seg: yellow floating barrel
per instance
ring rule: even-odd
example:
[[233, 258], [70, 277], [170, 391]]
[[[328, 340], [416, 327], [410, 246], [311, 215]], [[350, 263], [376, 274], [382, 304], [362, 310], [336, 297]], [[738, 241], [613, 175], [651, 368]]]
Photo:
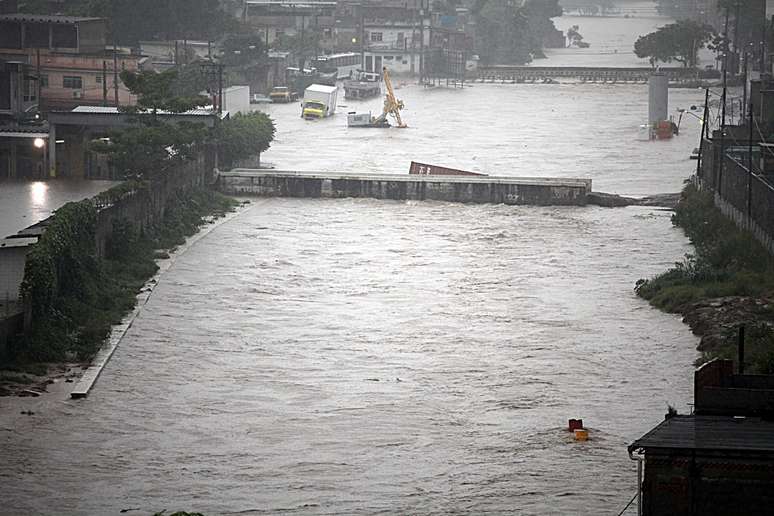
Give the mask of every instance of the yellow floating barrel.
[[574, 432], [574, 437], [576, 441], [587, 441], [589, 436], [588, 431], [589, 430], [584, 429], [580, 428], [582, 429], [575, 429]]

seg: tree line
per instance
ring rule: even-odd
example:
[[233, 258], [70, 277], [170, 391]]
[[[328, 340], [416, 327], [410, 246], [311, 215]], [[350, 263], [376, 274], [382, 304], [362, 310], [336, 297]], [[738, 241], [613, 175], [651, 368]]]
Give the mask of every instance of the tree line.
[[222, 1], [218, 0], [69, 0], [63, 3], [52, 2], [48, 0], [22, 0], [19, 4], [19, 11], [28, 13], [102, 17], [109, 21], [109, 39], [122, 46], [135, 46], [139, 41], [148, 40], [195, 39], [210, 40], [219, 39], [223, 33], [235, 30], [239, 23], [231, 13], [239, 2], [235, 0]]

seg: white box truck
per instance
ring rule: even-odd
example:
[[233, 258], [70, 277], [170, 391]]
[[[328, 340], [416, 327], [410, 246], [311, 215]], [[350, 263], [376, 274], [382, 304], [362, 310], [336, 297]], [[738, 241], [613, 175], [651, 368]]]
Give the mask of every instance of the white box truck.
[[301, 116], [306, 119], [322, 118], [330, 116], [334, 114], [336, 109], [338, 89], [336, 86], [331, 86], [316, 84], [311, 84], [304, 92], [304, 97], [302, 103], [302, 111]]

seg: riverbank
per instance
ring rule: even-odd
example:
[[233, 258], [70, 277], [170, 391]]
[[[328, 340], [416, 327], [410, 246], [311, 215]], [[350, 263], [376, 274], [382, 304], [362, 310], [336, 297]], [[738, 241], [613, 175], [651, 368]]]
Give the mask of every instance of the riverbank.
[[697, 349], [702, 352], [701, 363], [713, 358], [735, 359], [740, 325], [746, 327], [745, 354], [745, 370], [756, 374], [774, 374], [774, 260], [750, 233], [740, 230], [715, 207], [711, 193], [698, 191], [692, 184], [685, 188], [672, 218], [673, 224], [683, 229], [695, 247], [695, 252], [687, 255], [667, 271], [650, 279], [637, 281], [635, 291], [654, 306], [667, 312], [681, 314], [684, 321], [701, 340]]
[[[198, 188], [170, 199], [162, 222], [138, 230], [127, 220], [114, 221], [104, 256], [96, 256], [92, 200], [64, 205], [57, 213], [57, 217], [29, 257], [22, 289], [32, 296], [35, 325], [27, 337], [16, 339], [0, 368], [0, 395], [37, 396], [57, 381], [71, 382], [80, 376], [110, 335], [112, 326], [122, 323], [125, 316], [134, 310], [140, 292], [152, 290], [147, 283], [181, 246], [205, 224], [223, 216], [238, 204], [235, 200], [204, 188]], [[57, 260], [67, 262], [64, 275], [53, 271], [62, 271]], [[43, 291], [56, 293], [45, 298], [39, 294]]]

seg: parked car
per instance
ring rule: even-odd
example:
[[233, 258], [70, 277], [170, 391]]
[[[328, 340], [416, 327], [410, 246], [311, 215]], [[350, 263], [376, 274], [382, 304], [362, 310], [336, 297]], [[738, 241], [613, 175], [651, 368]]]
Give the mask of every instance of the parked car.
[[272, 102], [277, 103], [284, 103], [293, 102], [298, 99], [298, 94], [287, 87], [274, 87], [271, 91], [269, 96]]

